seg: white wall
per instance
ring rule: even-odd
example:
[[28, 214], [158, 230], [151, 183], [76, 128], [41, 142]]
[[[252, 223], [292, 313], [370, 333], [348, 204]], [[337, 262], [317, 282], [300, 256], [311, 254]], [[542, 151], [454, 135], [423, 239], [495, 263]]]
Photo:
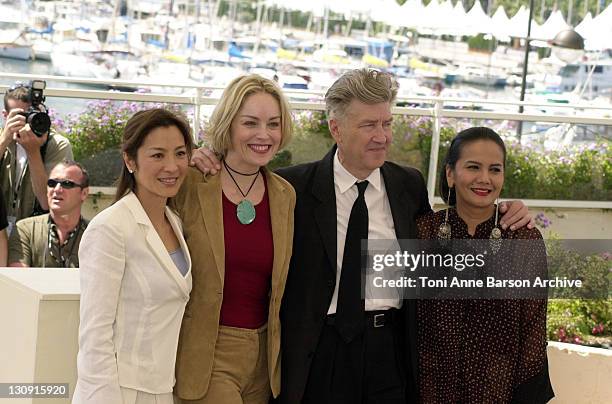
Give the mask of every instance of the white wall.
[[580, 403], [599, 404], [609, 404], [612, 400], [612, 350], [607, 350], [557, 342], [549, 342], [548, 351], [549, 370], [556, 397], [550, 402], [554, 404], [576, 404]]

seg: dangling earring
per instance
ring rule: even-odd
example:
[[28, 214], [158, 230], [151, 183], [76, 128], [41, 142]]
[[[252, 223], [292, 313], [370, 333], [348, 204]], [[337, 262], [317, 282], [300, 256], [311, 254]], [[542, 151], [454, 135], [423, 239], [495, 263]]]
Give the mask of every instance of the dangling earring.
[[128, 172], [131, 174], [135, 173], [134, 172], [134, 170], [130, 169], [132, 168], [127, 167]]
[[496, 205], [495, 218], [494, 227], [490, 234], [490, 245], [493, 255], [497, 253], [501, 247], [502, 241], [501, 239], [502, 235], [501, 229], [498, 226], [498, 220], [499, 202], [500, 201], [496, 200]]
[[[444, 244], [451, 238], [451, 227], [448, 221], [448, 217], [450, 206], [449, 204], [446, 209], [444, 222], [440, 226], [438, 230], [437, 236], [440, 241]], [[450, 205], [450, 197], [452, 188], [449, 187], [448, 195], [447, 200]]]

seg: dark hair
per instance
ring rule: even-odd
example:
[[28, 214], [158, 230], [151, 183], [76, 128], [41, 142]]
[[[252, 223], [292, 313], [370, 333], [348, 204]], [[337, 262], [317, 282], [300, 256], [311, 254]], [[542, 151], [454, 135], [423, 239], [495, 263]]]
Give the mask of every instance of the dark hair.
[[503, 162], [504, 168], [506, 161], [506, 150], [504, 142], [498, 134], [490, 128], [482, 127], [473, 127], [462, 131], [455, 136], [451, 142], [449, 149], [444, 159], [440, 176], [440, 195], [446, 204], [453, 206], [456, 204], [456, 197], [455, 190], [452, 189], [449, 196], [449, 187], [446, 176], [446, 166], [454, 169], [457, 162], [460, 158], [464, 146], [473, 142], [480, 140], [487, 140], [495, 142], [502, 150], [503, 154]]
[[[161, 127], [177, 127], [183, 136], [189, 157], [193, 148], [193, 141], [190, 126], [184, 118], [171, 111], [165, 109], [157, 108], [137, 112], [127, 122], [123, 132], [122, 146], [121, 151], [134, 161], [136, 161], [137, 152], [143, 143], [146, 137], [154, 130]], [[129, 173], [124, 163], [121, 172], [117, 182], [117, 189], [115, 199], [117, 201], [130, 191], [134, 192], [136, 188], [136, 184], [133, 174]]]
[[4, 97], [4, 109], [9, 113], [9, 109], [8, 100], [15, 100], [20, 101], [26, 103], [31, 103], [30, 94], [30, 87], [23, 85], [18, 86], [12, 89], [12, 87], [5, 92]]
[[82, 181], [80, 185], [84, 188], [89, 186], [89, 177], [88, 172], [84, 167], [82, 164], [73, 160], [66, 159], [61, 162], [55, 165], [52, 170], [56, 168], [57, 167], [62, 166], [66, 168], [74, 166], [79, 168], [81, 172], [82, 176]]

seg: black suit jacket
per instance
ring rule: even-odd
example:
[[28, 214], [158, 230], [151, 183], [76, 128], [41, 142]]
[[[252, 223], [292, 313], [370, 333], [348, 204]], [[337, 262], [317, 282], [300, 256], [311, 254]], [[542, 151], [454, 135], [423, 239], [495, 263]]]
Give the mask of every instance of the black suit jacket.
[[[281, 309], [282, 336], [281, 341], [282, 356], [281, 391], [279, 402], [295, 404], [300, 402], [304, 393], [311, 363], [331, 300], [336, 281], [337, 219], [333, 169], [334, 147], [321, 161], [281, 169], [276, 172], [294, 185], [296, 197], [293, 252]], [[392, 214], [397, 238], [402, 239], [416, 238], [416, 217], [431, 211], [424, 179], [418, 170], [386, 162], [381, 169]], [[406, 300], [402, 308], [406, 313], [407, 367], [415, 378], [417, 373], [416, 338], [416, 306], [414, 301]], [[416, 379], [408, 381], [412, 383], [411, 391], [416, 384]]]

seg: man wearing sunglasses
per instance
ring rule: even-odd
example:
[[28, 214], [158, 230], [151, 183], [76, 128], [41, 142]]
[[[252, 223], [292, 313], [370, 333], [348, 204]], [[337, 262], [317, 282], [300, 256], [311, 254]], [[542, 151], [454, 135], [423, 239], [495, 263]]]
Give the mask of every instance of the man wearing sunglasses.
[[88, 223], [81, 215], [81, 205], [87, 198], [89, 181], [87, 172], [79, 163], [72, 161], [64, 161], [53, 168], [47, 181], [47, 201], [50, 213], [23, 219], [17, 222], [16, 226], [9, 239], [9, 267], [67, 267], [78, 268], [78, 254], [79, 244], [83, 233]]
[[50, 169], [65, 159], [73, 159], [72, 149], [68, 140], [63, 136], [51, 133], [47, 133], [39, 136], [33, 133], [24, 116], [19, 114], [29, 109], [31, 105], [31, 89], [29, 83], [17, 83], [4, 93], [4, 106], [3, 115], [5, 122], [4, 126], [0, 132], [0, 183], [9, 221], [9, 234], [17, 220], [48, 211], [46, 192], [46, 182]]

